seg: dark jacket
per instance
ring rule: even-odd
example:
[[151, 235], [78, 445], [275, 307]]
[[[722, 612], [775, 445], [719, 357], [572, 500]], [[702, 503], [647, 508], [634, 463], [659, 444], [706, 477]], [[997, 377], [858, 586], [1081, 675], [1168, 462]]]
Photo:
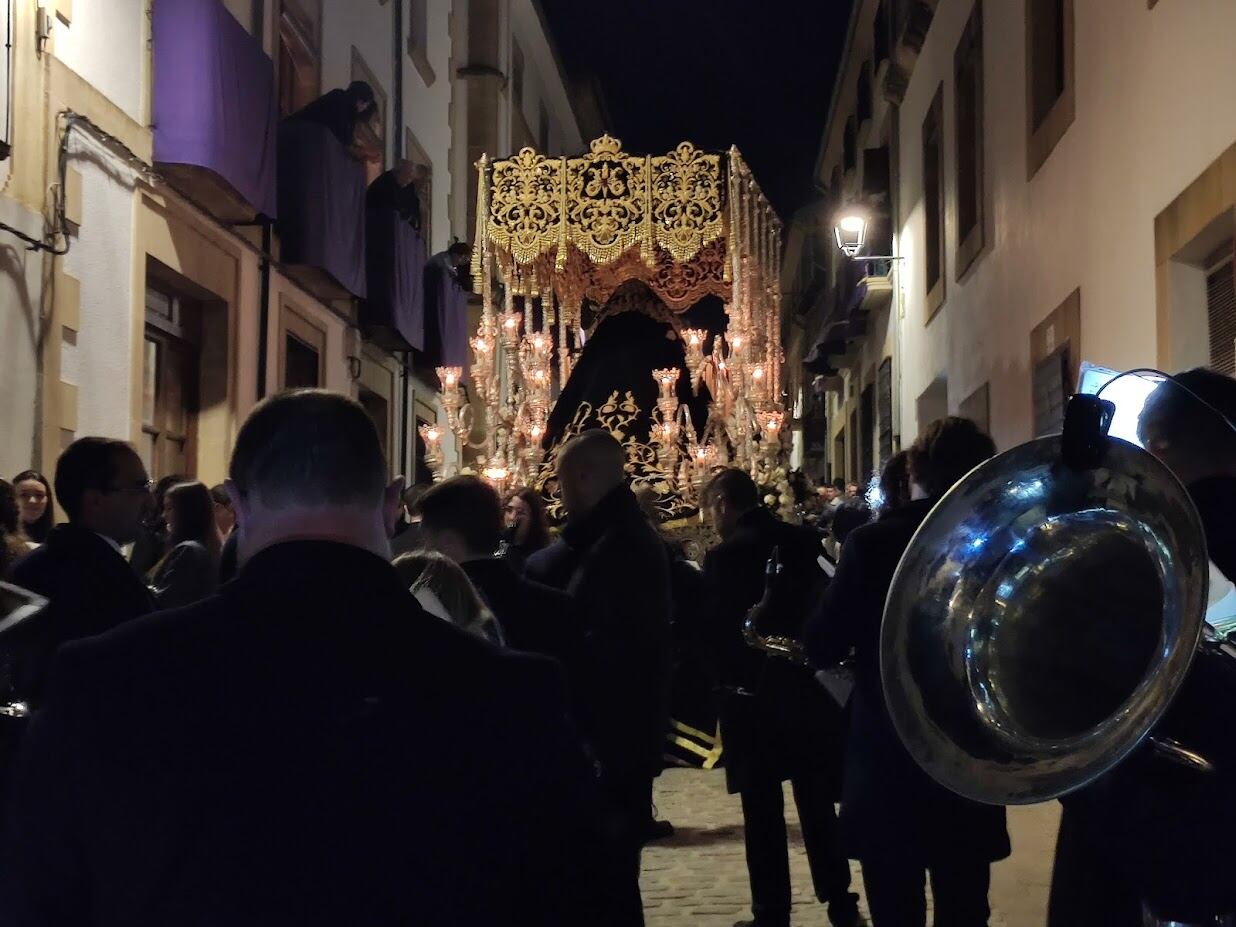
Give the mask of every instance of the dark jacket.
[[10, 572], [10, 581], [50, 600], [44, 614], [26, 621], [13, 644], [19, 652], [15, 674], [20, 697], [37, 704], [52, 653], [65, 642], [103, 633], [124, 622], [154, 610], [154, 601], [148, 589], [123, 556], [93, 531], [70, 523], [58, 525], [50, 532], [46, 543], [18, 562]]
[[830, 667], [854, 650], [855, 680], [846, 750], [841, 818], [843, 848], [851, 858], [864, 859], [889, 855], [926, 864], [965, 858], [990, 861], [1006, 857], [1010, 850], [1003, 808], [983, 805], [958, 797], [928, 777], [905, 750], [888, 715], [880, 675], [879, 646], [885, 599], [901, 555], [935, 500], [919, 500], [886, 515], [878, 521], [853, 529], [844, 545], [835, 575], [808, 624], [806, 642], [813, 664]]
[[57, 659], [45, 707], [31, 725], [21, 758], [0, 880], [0, 905], [7, 925], [112, 925], [575, 924], [589, 920], [594, 781], [567, 719], [561, 674], [548, 660], [504, 651], [422, 612], [388, 562], [357, 547], [303, 540], [275, 545], [250, 558], [236, 580], [193, 607], [151, 616], [97, 639], [66, 647]]
[[204, 544], [194, 541], [185, 541], [176, 545], [158, 565], [151, 579], [151, 587], [159, 608], [165, 610], [182, 607], [203, 599], [214, 591], [219, 582], [219, 565]]
[[564, 592], [519, 576], [506, 561], [498, 558], [465, 561], [461, 565], [497, 619], [507, 645], [513, 649], [533, 652], [552, 656], [565, 663], [578, 658], [582, 639], [582, 631], [576, 618], [571, 597]]
[[547, 546], [527, 555], [522, 564], [522, 574], [532, 580], [562, 590], [569, 582], [577, 560], [575, 553], [560, 536]]
[[780, 521], [764, 508], [758, 508], [741, 516], [734, 534], [707, 553], [704, 570], [710, 605], [710, 634], [722, 691], [721, 720], [728, 788], [734, 793], [770, 781], [777, 782], [807, 774], [826, 775], [835, 791], [839, 791], [842, 739], [842, 712], [815, 679], [810, 669], [750, 647], [743, 637], [743, 623], [750, 608], [763, 597], [766, 566], [773, 549], [777, 547], [783, 569], [775, 584], [773, 601], [760, 622], [759, 633], [801, 639], [804, 621], [826, 577], [816, 562], [822, 551], [818, 534]]
[[[1216, 771], [1202, 775], [1158, 757], [1153, 750], [1139, 749], [1093, 783], [1064, 798], [1048, 921], [1050, 927], [1070, 927], [1099, 910], [1111, 925], [1137, 924], [1143, 899], [1161, 918], [1200, 923], [1219, 913], [1236, 912], [1236, 886], [1230, 876], [1236, 865], [1236, 740], [1230, 735], [1230, 707], [1236, 699], [1236, 660], [1204, 647], [1197, 655], [1171, 705], [1153, 733], [1177, 741], [1208, 758]], [[1236, 581], [1236, 479], [1206, 478], [1187, 487], [1202, 521], [1210, 560], [1229, 580]], [[1117, 909], [1127, 912], [1122, 919], [1106, 913]]]
[[573, 598], [584, 623], [586, 690], [580, 693], [590, 719], [589, 736], [604, 770], [614, 776], [655, 775], [660, 769], [669, 718], [672, 650], [670, 631], [670, 590], [669, 567], [664, 545], [643, 514], [633, 494], [624, 485], [614, 490], [583, 518], [573, 520], [564, 528], [560, 550], [553, 545], [535, 556], [547, 555], [552, 574]]

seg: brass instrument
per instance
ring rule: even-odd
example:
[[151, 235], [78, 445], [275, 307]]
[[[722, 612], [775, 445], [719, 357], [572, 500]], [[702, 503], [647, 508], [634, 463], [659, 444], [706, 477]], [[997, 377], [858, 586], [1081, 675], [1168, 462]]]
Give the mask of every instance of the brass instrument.
[[748, 610], [743, 625], [743, 636], [747, 644], [754, 648], [803, 666], [808, 664], [804, 646], [801, 642], [791, 637], [778, 635], [761, 635], [758, 626], [761, 618], [771, 605], [776, 581], [783, 569], [779, 554], [779, 548], [774, 548], [766, 564], [764, 593], [759, 601]]
[[[1033, 804], [1076, 790], [1114, 766], [1140, 745], [1170, 704], [1204, 639], [1220, 641], [1205, 625], [1209, 565], [1201, 520], [1186, 490], [1166, 466], [1140, 447], [1106, 435], [1113, 405], [1091, 396], [1074, 396], [1068, 405], [1064, 434], [1035, 440], [998, 455], [975, 469], [942, 498], [920, 526], [901, 559], [886, 601], [880, 649], [884, 693], [897, 732], [915, 761], [940, 784], [965, 797], [992, 804]], [[1189, 746], [1155, 739], [1154, 751], [1197, 770], [1209, 770], [1208, 760]]]

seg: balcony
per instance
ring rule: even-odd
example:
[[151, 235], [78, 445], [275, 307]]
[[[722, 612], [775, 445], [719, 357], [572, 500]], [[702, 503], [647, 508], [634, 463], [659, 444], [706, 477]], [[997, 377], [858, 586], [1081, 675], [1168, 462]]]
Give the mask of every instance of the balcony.
[[280, 258], [290, 276], [316, 296], [327, 302], [367, 296], [365, 168], [325, 125], [305, 119], [288, 118], [278, 128], [278, 231], [280, 242]]
[[360, 305], [359, 320], [362, 331], [370, 342], [389, 351], [423, 350], [425, 346], [425, 303], [424, 276], [426, 260], [425, 244], [419, 231], [390, 204], [377, 202], [372, 195], [366, 209], [366, 273], [367, 297]]
[[259, 215], [276, 216], [276, 103], [273, 62], [262, 50], [260, 42], [246, 32], [218, 0], [158, 0], [152, 11], [154, 162], [173, 187], [224, 223], [250, 221]]

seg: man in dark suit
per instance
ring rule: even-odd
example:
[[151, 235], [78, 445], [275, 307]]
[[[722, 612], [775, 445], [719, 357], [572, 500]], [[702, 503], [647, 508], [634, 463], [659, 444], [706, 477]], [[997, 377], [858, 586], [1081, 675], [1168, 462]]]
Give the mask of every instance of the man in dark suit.
[[653, 781], [659, 771], [669, 716], [672, 651], [670, 626], [671, 598], [668, 560], [663, 543], [645, 518], [625, 479], [625, 453], [617, 440], [603, 430], [589, 430], [566, 443], [558, 457], [558, 478], [568, 519], [560, 542], [533, 556], [544, 554], [548, 571], [573, 598], [584, 625], [584, 662], [587, 687], [580, 693], [588, 715], [590, 735], [602, 770], [602, 786], [623, 818], [622, 855], [613, 878], [627, 888], [612, 912], [615, 924], [644, 924], [638, 883], [640, 853], [647, 833]]
[[494, 489], [475, 476], [457, 476], [434, 485], [419, 498], [415, 508], [421, 519], [420, 528], [425, 545], [451, 558], [463, 568], [496, 618], [506, 643], [512, 648], [545, 654], [559, 659], [569, 672], [577, 667], [583, 635], [574, 614], [572, 599], [566, 593], [519, 576], [506, 561], [496, 555], [501, 539], [503, 516], [501, 500]]
[[55, 493], [69, 520], [52, 529], [45, 544], [15, 564], [8, 580], [50, 600], [43, 614], [30, 619], [5, 646], [15, 649], [16, 696], [37, 705], [52, 652], [66, 642], [102, 633], [154, 609], [154, 601], [147, 588], [121, 553], [121, 546], [133, 542], [142, 528], [142, 520], [150, 502], [150, 482], [142, 461], [129, 443], [100, 437], [83, 437], [71, 443], [58, 459], [55, 477]]
[[387, 485], [385, 460], [373, 424], [359, 404], [338, 394], [310, 389], [281, 394], [257, 405], [238, 434], [227, 483], [238, 513], [240, 575], [212, 597], [185, 609], [148, 616], [101, 637], [64, 647], [53, 668], [45, 706], [30, 728], [19, 764], [0, 880], [0, 905], [7, 925], [102, 925], [573, 924], [594, 922], [591, 827], [595, 781], [567, 720], [561, 673], [543, 658], [507, 653], [422, 612], [389, 563], [389, 534], [398, 508], [402, 479]]
[[761, 620], [760, 634], [800, 638], [810, 602], [825, 580], [817, 561], [823, 550], [815, 532], [783, 523], [761, 505], [757, 488], [749, 475], [735, 468], [718, 472], [705, 488], [702, 503], [723, 541], [706, 555], [704, 571], [710, 606], [710, 635], [722, 689], [721, 720], [728, 788], [741, 796], [754, 921], [739, 922], [756, 927], [789, 927], [791, 906], [791, 890], [782, 783], [791, 781], [817, 898], [828, 904], [831, 924], [847, 927], [858, 922], [857, 896], [850, 892], [850, 868], [838, 845], [834, 802], [839, 795], [842, 740], [842, 712], [806, 667], [752, 648], [743, 637], [745, 615], [764, 593], [766, 564], [775, 549], [783, 568]]

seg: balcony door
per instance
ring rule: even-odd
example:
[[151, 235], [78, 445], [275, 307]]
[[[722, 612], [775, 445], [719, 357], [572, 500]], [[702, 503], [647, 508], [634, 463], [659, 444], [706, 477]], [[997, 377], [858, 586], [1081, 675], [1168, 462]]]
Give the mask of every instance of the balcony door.
[[152, 478], [174, 475], [192, 476], [196, 470], [196, 429], [199, 404], [201, 307], [195, 302], [173, 294], [155, 284], [148, 283], [146, 294], [146, 321], [143, 349], [142, 434], [140, 453]]

